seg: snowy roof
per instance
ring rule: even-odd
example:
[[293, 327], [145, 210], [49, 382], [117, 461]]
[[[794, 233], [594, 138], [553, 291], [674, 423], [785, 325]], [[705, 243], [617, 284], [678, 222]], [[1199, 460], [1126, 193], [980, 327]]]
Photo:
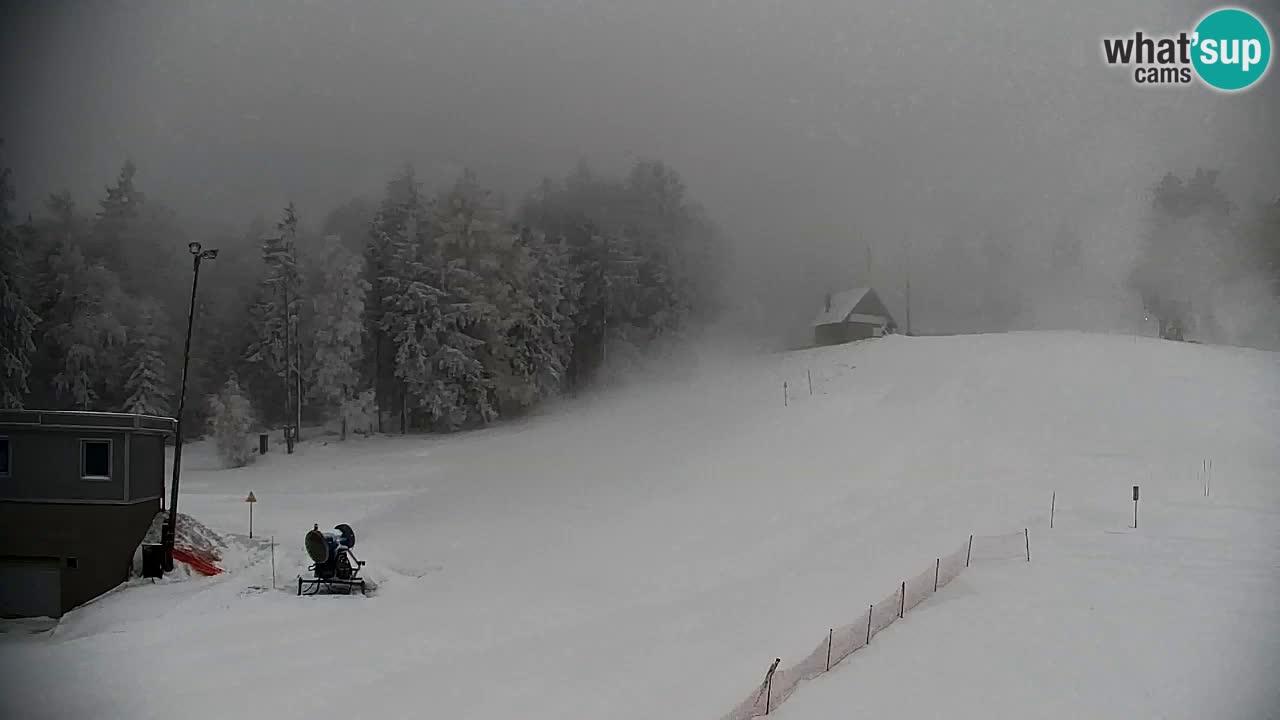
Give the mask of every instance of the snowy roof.
[[127, 413], [73, 411], [28, 410], [7, 410], [0, 410], [0, 426], [42, 427], [65, 430], [78, 429], [125, 430], [140, 433], [155, 433], [172, 434], [177, 421], [173, 418]]
[[822, 325], [834, 323], [846, 322], [857, 306], [868, 292], [870, 292], [870, 288], [855, 288], [831, 294], [830, 309], [822, 311], [815, 319], [813, 325]]

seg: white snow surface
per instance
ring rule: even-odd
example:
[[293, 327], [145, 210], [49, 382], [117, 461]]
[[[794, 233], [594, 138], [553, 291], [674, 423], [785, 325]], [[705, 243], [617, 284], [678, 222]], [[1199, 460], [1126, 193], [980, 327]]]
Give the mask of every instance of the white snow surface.
[[[292, 457], [278, 447], [248, 468], [220, 470], [211, 447], [196, 443], [186, 451], [180, 509], [224, 534], [247, 532], [247, 492], [256, 493], [255, 537], [274, 536], [278, 590], [272, 592], [269, 554], [246, 542], [230, 573], [176, 582], [135, 581], [66, 616], [53, 631], [0, 633], [0, 718], [584, 718], [717, 720], [755, 688], [774, 656], [789, 664], [809, 653], [830, 627], [856, 620], [867, 607], [973, 534], [1030, 529], [1032, 560], [980, 562], [828, 674], [803, 684], [777, 714], [791, 720], [843, 717], [1052, 718], [1266, 718], [1280, 707], [1280, 354], [1081, 333], [1017, 333], [1004, 335], [882, 339], [794, 353], [708, 362], [687, 376], [563, 404], [537, 417], [468, 434], [303, 443]], [[295, 577], [305, 571], [304, 532], [350, 522], [377, 593], [367, 597], [295, 597]], [[1139, 529], [1131, 529], [1134, 484], [1143, 486]], [[1203, 497], [1204, 460], [1213, 460], [1212, 497]], [[1055, 529], [1047, 529], [1050, 494], [1057, 491]]]

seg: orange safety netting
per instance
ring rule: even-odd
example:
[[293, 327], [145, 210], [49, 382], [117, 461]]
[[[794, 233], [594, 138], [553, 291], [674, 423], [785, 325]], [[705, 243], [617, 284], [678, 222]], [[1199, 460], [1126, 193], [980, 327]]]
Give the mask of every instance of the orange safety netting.
[[750, 720], [774, 709], [796, 690], [801, 682], [815, 678], [834, 667], [853, 653], [867, 645], [869, 639], [886, 629], [899, 618], [958, 577], [972, 560], [1000, 559], [1027, 556], [1028, 538], [1025, 531], [1000, 535], [976, 536], [948, 555], [937, 558], [926, 569], [902, 583], [854, 622], [830, 629], [811, 653], [795, 664], [784, 668], [773, 666], [763, 682], [721, 720]]
[[221, 574], [224, 571], [215, 564], [213, 560], [189, 549], [176, 547], [173, 550], [173, 559], [188, 565], [194, 570], [203, 575], [210, 576]]

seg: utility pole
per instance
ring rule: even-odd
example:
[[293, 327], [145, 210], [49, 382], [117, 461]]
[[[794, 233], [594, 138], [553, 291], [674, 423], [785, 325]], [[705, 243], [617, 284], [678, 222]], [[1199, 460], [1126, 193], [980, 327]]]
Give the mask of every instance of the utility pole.
[[293, 334], [294, 344], [295, 414], [295, 439], [300, 441], [302, 392], [300, 354], [300, 336], [297, 325], [298, 318], [294, 314], [294, 321], [295, 325]]
[[[299, 319], [290, 306], [287, 310], [294, 325], [293, 331], [294, 353], [293, 357], [294, 363], [293, 367], [295, 387], [295, 421], [294, 428], [295, 442], [300, 440], [302, 389], [300, 367], [300, 338], [297, 325]], [[298, 274], [298, 269], [296, 247], [296, 228], [291, 228], [290, 235], [290, 243], [288, 249], [295, 276]]]
[[177, 508], [183, 443], [183, 420], [191, 341], [198, 284], [198, 279], [201, 261], [215, 259], [218, 253], [217, 249], [204, 250], [199, 242], [190, 242], [188, 248], [193, 257], [193, 277], [187, 330], [184, 348], [183, 362], [175, 432], [175, 443], [170, 492], [169, 514], [162, 529], [162, 543], [164, 550], [163, 566], [166, 572], [173, 571], [173, 553], [176, 537]]
[[300, 428], [301, 414], [302, 390], [300, 372], [300, 342], [298, 336], [297, 320], [293, 307], [295, 300], [291, 292], [291, 279], [297, 272], [296, 243], [296, 230], [291, 228], [288, 235], [281, 234], [277, 239], [284, 244], [284, 261], [289, 267], [282, 267], [279, 275], [276, 279], [282, 286], [285, 342], [283, 361], [285, 365], [284, 381], [286, 392], [286, 425], [285, 430], [286, 448], [287, 454], [293, 454]]
[[911, 289], [910, 280], [911, 258], [911, 246], [909, 234], [904, 234], [904, 245], [906, 249], [905, 289], [906, 317], [906, 335], [911, 336]]
[[283, 287], [285, 322], [285, 346], [284, 350], [286, 399], [286, 426], [285, 430], [287, 454], [294, 454], [294, 439], [289, 424], [293, 414], [293, 384], [291, 375], [292, 355], [291, 304], [288, 277], [283, 273], [279, 279]]
[[295, 316], [294, 343], [294, 361], [295, 395], [296, 400], [295, 407], [295, 435], [300, 437], [302, 390], [300, 367], [300, 341]]
[[601, 310], [601, 330], [600, 369], [603, 371], [607, 363], [608, 321], [609, 306], [611, 301], [611, 287], [607, 276], [606, 267], [608, 260], [608, 252], [607, 241], [601, 236], [601, 255], [599, 263], [600, 273], [601, 294], [603, 299]]
[[275, 291], [283, 298], [284, 342], [283, 354], [284, 371], [283, 382], [286, 393], [285, 424], [284, 433], [287, 454], [293, 454], [295, 438], [290, 424], [300, 415], [300, 411], [295, 410], [294, 395], [295, 388], [300, 393], [301, 383], [296, 381], [291, 373], [296, 360], [295, 338], [296, 332], [293, 321], [292, 300], [290, 288], [290, 270], [284, 265], [291, 264], [296, 274], [296, 265], [293, 249], [293, 232], [285, 236], [283, 225], [278, 225], [279, 235], [263, 237], [263, 241], [277, 242], [284, 245], [283, 250], [284, 258], [275, 258], [278, 263], [276, 276], [268, 281], [273, 285], [277, 285]]
[[905, 289], [906, 293], [906, 333], [909, 337], [912, 333], [911, 328], [911, 298], [910, 275], [908, 268], [906, 279], [906, 285]]

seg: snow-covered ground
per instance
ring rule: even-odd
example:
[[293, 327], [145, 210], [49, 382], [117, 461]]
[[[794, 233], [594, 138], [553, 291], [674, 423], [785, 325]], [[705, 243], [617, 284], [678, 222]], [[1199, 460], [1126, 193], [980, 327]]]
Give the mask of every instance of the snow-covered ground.
[[[393, 437], [302, 445], [294, 457], [275, 450], [250, 468], [220, 471], [208, 447], [196, 444], [186, 454], [181, 510], [226, 533], [247, 531], [246, 493], [256, 493], [255, 535], [275, 537], [278, 591], [271, 590], [269, 553], [246, 541], [232, 560], [240, 569], [215, 578], [132, 584], [70, 614], [49, 634], [6, 633], [0, 641], [0, 717], [218, 718], [229, 717], [665, 718], [715, 720], [743, 699], [776, 655], [788, 663], [810, 651], [828, 627], [851, 621], [903, 579], [974, 534], [1031, 528], [1033, 563], [987, 563], [975, 567], [827, 675], [802, 686], [779, 711], [783, 718], [865, 717], [1267, 717], [1280, 706], [1280, 414], [1280, 355], [1077, 332], [939, 338], [889, 338], [828, 349], [707, 363], [693, 375], [565, 404], [540, 417], [452, 437]], [[294, 577], [305, 570], [302, 534], [341, 522], [352, 524], [377, 591], [372, 597], [294, 597]], [[1143, 486], [1141, 528], [1131, 531], [1133, 484]], [[1214, 462], [1212, 497], [1203, 497], [1203, 460]], [[1046, 526], [1051, 491], [1060, 507], [1052, 532]]]
[[978, 564], [829, 674], [802, 686], [776, 713], [779, 720], [808, 720], [843, 717], [972, 718], [1280, 718], [1280, 563], [1280, 514], [1275, 507], [1239, 506], [1228, 500], [1201, 504], [1190, 501], [1143, 504], [1138, 531], [1126, 530], [1120, 517], [1110, 527], [1085, 515], [1058, 514], [1054, 530], [1033, 531], [1032, 563]]

